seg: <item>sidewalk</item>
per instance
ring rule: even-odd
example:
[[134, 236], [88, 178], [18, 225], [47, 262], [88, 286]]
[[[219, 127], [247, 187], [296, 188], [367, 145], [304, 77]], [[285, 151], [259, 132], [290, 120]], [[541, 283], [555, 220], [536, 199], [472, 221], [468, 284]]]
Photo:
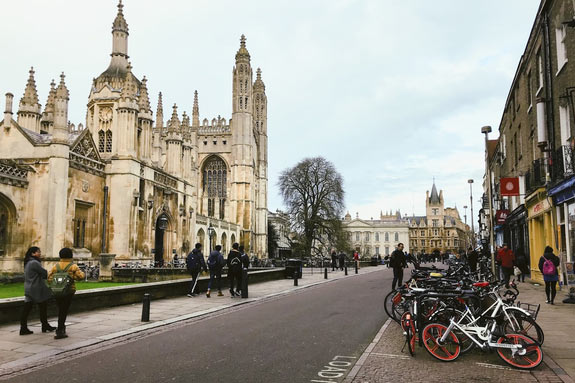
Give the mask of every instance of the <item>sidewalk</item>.
[[[56, 360], [74, 351], [95, 346], [103, 346], [108, 343], [154, 329], [158, 331], [164, 326], [193, 319], [199, 319], [213, 313], [252, 303], [252, 304], [295, 292], [316, 285], [333, 281], [338, 279], [354, 277], [354, 269], [348, 269], [349, 276], [345, 276], [343, 271], [329, 272], [328, 279], [324, 279], [324, 271], [316, 268], [312, 275], [309, 270], [304, 270], [303, 278], [298, 280], [298, 287], [294, 286], [293, 279], [286, 279], [260, 283], [249, 286], [249, 299], [231, 298], [227, 290], [223, 291], [226, 296], [220, 297], [213, 293], [209, 299], [203, 293], [191, 299], [187, 296], [151, 301], [150, 322], [141, 322], [142, 304], [120, 306], [69, 315], [67, 319], [67, 327], [68, 339], [54, 340], [54, 333], [42, 333], [39, 321], [29, 322], [29, 328], [35, 333], [27, 336], [19, 336], [19, 324], [0, 325], [0, 380], [8, 378], [12, 374], [47, 360]], [[383, 270], [381, 267], [360, 267], [358, 275]], [[55, 325], [57, 318], [49, 318], [50, 324]]]
[[343, 382], [372, 382], [440, 380], [447, 382], [476, 381], [541, 382], [573, 383], [575, 378], [575, 305], [561, 303], [567, 293], [566, 288], [557, 294], [555, 305], [545, 304], [545, 293], [544, 286], [539, 286], [529, 283], [518, 283], [519, 293], [518, 301], [528, 303], [540, 303], [541, 307], [536, 321], [543, 329], [545, 336], [543, 348], [544, 352], [544, 362], [534, 371], [530, 373], [510, 368], [493, 353], [483, 353], [479, 351], [473, 351], [448, 364], [435, 360], [422, 347], [416, 347], [416, 357], [410, 357], [407, 349], [403, 349], [405, 339], [399, 325], [390, 319], [385, 324]]

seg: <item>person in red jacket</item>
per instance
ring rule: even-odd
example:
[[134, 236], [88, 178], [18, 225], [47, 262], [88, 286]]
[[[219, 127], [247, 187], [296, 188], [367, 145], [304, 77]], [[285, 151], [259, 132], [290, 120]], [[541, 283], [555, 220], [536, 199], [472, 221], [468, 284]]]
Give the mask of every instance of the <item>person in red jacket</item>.
[[513, 275], [514, 270], [513, 268], [515, 260], [515, 256], [512, 250], [508, 248], [507, 244], [504, 243], [502, 248], [498, 250], [497, 257], [497, 261], [501, 266], [503, 273], [504, 278], [503, 280], [507, 288], [509, 287], [509, 282], [511, 275]]

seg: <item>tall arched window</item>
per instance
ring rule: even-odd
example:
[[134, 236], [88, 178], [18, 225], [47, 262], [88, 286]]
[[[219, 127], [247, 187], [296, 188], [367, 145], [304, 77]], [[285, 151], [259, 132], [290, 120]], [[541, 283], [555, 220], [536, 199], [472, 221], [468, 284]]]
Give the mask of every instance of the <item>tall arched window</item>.
[[104, 152], [105, 150], [105, 134], [103, 130], [100, 130], [98, 133], [98, 148], [99, 152]]
[[112, 152], [112, 133], [109, 129], [107, 132], [106, 130], [106, 152]]
[[[208, 216], [214, 216], [217, 210], [220, 219], [224, 219], [225, 206], [227, 194], [227, 167], [224, 161], [219, 157], [213, 156], [205, 162], [203, 173], [203, 181], [202, 183], [204, 196], [208, 198], [207, 204], [208, 206]], [[219, 202], [219, 209], [216, 210], [216, 202]]]

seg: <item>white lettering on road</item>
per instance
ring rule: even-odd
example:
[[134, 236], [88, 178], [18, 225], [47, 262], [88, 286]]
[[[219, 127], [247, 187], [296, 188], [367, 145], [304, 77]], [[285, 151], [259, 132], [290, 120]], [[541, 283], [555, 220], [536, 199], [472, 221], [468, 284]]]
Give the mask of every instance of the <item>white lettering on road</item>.
[[[318, 376], [325, 379], [337, 379], [343, 377], [348, 370], [352, 365], [352, 360], [357, 359], [356, 357], [348, 356], [337, 355], [327, 365], [323, 366], [323, 368], [319, 373], [318, 371]], [[322, 380], [314, 379], [310, 382], [317, 383], [337, 383], [337, 380]]]

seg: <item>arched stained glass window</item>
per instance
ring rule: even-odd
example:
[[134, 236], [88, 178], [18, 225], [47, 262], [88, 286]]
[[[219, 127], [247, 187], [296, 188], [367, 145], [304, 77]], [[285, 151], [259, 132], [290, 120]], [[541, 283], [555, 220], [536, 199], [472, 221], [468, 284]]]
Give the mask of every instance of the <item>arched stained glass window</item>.
[[203, 172], [203, 185], [204, 193], [207, 193], [208, 198], [227, 198], [227, 167], [224, 161], [220, 157], [214, 156], [206, 161]]

